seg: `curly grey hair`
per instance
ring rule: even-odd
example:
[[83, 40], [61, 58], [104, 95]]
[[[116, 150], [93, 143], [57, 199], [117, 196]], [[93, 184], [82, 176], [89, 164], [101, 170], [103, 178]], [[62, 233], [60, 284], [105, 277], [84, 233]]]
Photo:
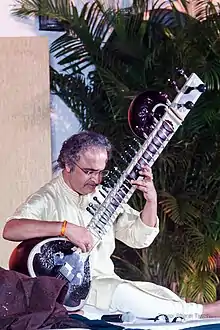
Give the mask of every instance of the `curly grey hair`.
[[112, 150], [112, 146], [108, 139], [104, 136], [101, 134], [95, 132], [89, 131], [83, 131], [81, 132], [73, 135], [65, 141], [64, 142], [60, 151], [59, 157], [58, 157], [57, 161], [59, 168], [64, 169], [67, 164], [72, 170], [74, 167], [74, 162], [80, 159], [80, 153], [85, 151], [92, 147], [101, 148], [106, 150], [108, 155], [108, 160], [110, 159]]

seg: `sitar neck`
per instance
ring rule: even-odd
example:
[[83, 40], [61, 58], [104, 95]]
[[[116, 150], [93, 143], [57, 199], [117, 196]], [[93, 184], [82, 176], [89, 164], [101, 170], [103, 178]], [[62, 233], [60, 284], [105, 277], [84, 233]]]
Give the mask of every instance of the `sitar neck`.
[[127, 167], [121, 175], [112, 189], [107, 194], [103, 202], [99, 203], [97, 197], [96, 199], [97, 203], [92, 204], [93, 212], [93, 216], [87, 228], [92, 233], [95, 238], [95, 245], [97, 245], [123, 210], [123, 205], [128, 202], [135, 190], [130, 181], [140, 179], [139, 171], [144, 164], [146, 164], [151, 167], [154, 163], [190, 111], [199, 97], [205, 89], [203, 83], [197, 75], [193, 73], [188, 79], [175, 98], [171, 103], [168, 99], [166, 104], [161, 104], [154, 106], [153, 115], [157, 107], [160, 106], [164, 107], [164, 114], [159, 121], [155, 117], [153, 122], [154, 126], [149, 136], [147, 136], [143, 144], [136, 153]]

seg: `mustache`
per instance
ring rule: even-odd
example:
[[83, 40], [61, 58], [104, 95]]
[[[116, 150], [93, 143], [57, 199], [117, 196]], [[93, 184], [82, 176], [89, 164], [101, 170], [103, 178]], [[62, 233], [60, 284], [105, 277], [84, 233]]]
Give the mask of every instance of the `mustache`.
[[95, 186], [95, 187], [99, 185], [99, 183], [96, 183], [92, 181], [85, 183], [88, 185]]

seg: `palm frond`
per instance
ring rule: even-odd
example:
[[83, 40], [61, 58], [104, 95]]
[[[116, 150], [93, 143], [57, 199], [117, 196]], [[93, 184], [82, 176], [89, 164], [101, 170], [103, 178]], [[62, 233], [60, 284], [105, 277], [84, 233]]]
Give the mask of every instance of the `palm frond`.
[[159, 204], [161, 207], [166, 216], [179, 225], [183, 225], [185, 223], [189, 223], [193, 220], [199, 217], [199, 210], [193, 204], [191, 200], [191, 195], [187, 196], [186, 193], [181, 196], [182, 195], [176, 196], [176, 197], [171, 194], [167, 192], [161, 192], [160, 195], [160, 200]]
[[180, 293], [182, 297], [183, 296], [189, 301], [191, 301], [199, 303], [208, 303], [212, 302], [216, 300], [216, 287], [218, 283], [218, 279], [216, 275], [212, 272], [203, 272], [195, 273], [195, 272], [190, 276], [188, 277], [182, 285]]
[[51, 18], [55, 18], [60, 21], [64, 23], [71, 23], [72, 19], [76, 16], [77, 10], [75, 6], [73, 6], [72, 2], [67, 0], [24, 0], [26, 1], [20, 0], [15, 0], [11, 11], [12, 15], [17, 16], [23, 18], [27, 16], [47, 16]]
[[74, 109], [74, 112], [81, 125], [83, 129], [89, 128], [89, 119], [86, 111], [88, 108], [93, 109], [94, 104], [93, 95], [91, 88], [86, 85], [84, 77], [79, 75], [75, 76], [64, 74], [59, 74], [55, 69], [51, 68], [50, 70], [51, 80], [51, 92], [59, 96], [70, 109]]

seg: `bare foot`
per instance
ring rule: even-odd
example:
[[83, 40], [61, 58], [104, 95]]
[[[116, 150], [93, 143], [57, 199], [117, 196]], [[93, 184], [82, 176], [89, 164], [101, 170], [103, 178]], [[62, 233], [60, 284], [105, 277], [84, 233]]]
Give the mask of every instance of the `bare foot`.
[[203, 306], [203, 310], [202, 317], [204, 318], [209, 317], [207, 318], [214, 317], [220, 317], [220, 300], [213, 303], [211, 303], [204, 305]]

